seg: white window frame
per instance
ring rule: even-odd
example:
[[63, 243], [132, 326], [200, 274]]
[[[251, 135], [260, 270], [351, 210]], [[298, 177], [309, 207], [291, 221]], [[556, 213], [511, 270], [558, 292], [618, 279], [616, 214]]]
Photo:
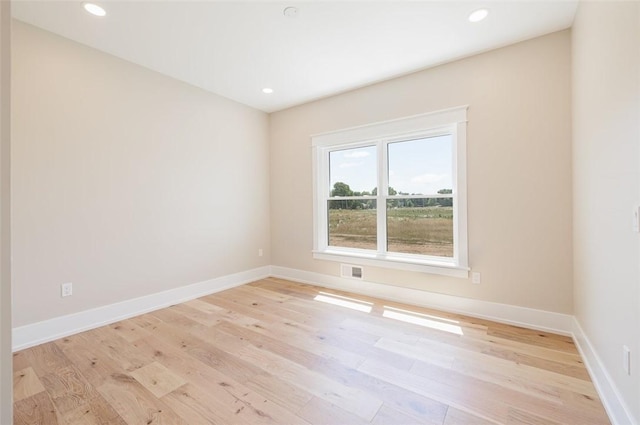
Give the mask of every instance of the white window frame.
[[[467, 208], [466, 155], [466, 141], [467, 105], [454, 108], [320, 134], [312, 135], [314, 197], [313, 198], [314, 242], [313, 257], [317, 259], [341, 262], [347, 261], [356, 264], [430, 273], [464, 278], [468, 278]], [[418, 138], [432, 137], [447, 134], [452, 135], [453, 173], [453, 219], [454, 249], [453, 258], [385, 252], [386, 238], [386, 223], [383, 219], [388, 199], [400, 199], [402, 196], [388, 196], [387, 155], [387, 144], [394, 142], [414, 140]], [[328, 246], [328, 219], [327, 202], [330, 197], [329, 153], [341, 149], [349, 149], [376, 145], [378, 152], [378, 170], [377, 195], [357, 198], [358, 199], [376, 199], [378, 216], [377, 223], [378, 250], [370, 250]]]

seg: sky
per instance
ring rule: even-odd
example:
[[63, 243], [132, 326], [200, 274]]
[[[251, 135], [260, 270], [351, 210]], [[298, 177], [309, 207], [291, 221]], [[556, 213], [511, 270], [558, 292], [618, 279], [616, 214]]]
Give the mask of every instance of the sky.
[[[399, 192], [408, 193], [435, 194], [439, 189], [452, 189], [452, 146], [451, 135], [440, 136], [403, 142], [390, 143], [388, 156], [389, 168], [389, 185]], [[371, 192], [376, 185], [376, 146], [365, 147], [330, 152], [330, 179], [331, 189], [336, 182], [343, 182], [349, 185], [352, 191], [367, 191]]]

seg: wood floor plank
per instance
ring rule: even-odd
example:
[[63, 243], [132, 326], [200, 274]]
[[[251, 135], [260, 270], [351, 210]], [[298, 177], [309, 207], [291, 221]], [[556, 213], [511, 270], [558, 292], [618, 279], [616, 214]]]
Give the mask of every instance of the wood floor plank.
[[277, 377], [267, 373], [261, 373], [254, 376], [245, 383], [246, 386], [262, 394], [267, 398], [275, 402], [279, 405], [293, 412], [297, 412], [309, 402], [314, 396], [307, 391]]
[[[295, 385], [303, 385], [307, 383], [312, 383], [307, 390], [314, 395], [363, 418], [371, 420], [383, 402], [377, 398], [359, 389], [348, 386], [321, 373], [317, 372], [268, 350], [264, 350], [252, 345], [233, 350], [233, 354], [251, 363], [259, 365], [266, 372], [282, 378]], [[314, 355], [309, 352], [309, 356]]]
[[29, 350], [21, 350], [23, 351], [14, 352], [12, 358], [13, 370], [16, 371], [25, 369], [31, 366], [29, 361], [26, 357], [30, 354]]
[[378, 412], [371, 423], [373, 425], [396, 425], [400, 424], [405, 425], [424, 425], [428, 424], [433, 425], [442, 425], [442, 420], [433, 421], [427, 422], [411, 417], [384, 404]]
[[180, 326], [173, 323], [162, 323], [154, 332], [154, 338], [161, 339], [171, 347], [181, 351], [185, 354], [214, 369], [232, 378], [238, 382], [244, 383], [252, 377], [262, 372], [261, 368], [225, 351], [226, 347], [221, 346], [216, 342], [210, 342], [204, 339], [196, 337], [186, 329], [181, 329]]
[[442, 374], [435, 379], [427, 378], [411, 372], [396, 370], [390, 366], [367, 360], [358, 370], [383, 380], [417, 393], [445, 404], [470, 413], [487, 420], [502, 423], [506, 420], [508, 413], [508, 406], [488, 393], [478, 396], [472, 392], [472, 388], [460, 389], [451, 385], [442, 378]]
[[563, 388], [580, 394], [585, 393], [592, 398], [598, 398], [591, 383], [580, 379], [523, 364], [514, 364], [499, 358], [478, 353], [467, 353], [461, 350], [452, 365], [452, 369], [464, 374], [511, 388], [523, 392], [527, 392], [533, 396], [556, 400], [560, 400], [560, 393]]
[[286, 305], [286, 302], [295, 299], [292, 296], [283, 294], [277, 291], [273, 291], [262, 288], [258, 286], [249, 284], [250, 285], [244, 285], [237, 288], [238, 290], [237, 292], [245, 294], [245, 296], [250, 296], [257, 295], [264, 299], [265, 298], [277, 303], [284, 305]]
[[446, 368], [451, 368], [456, 358], [453, 355], [434, 349], [416, 346], [415, 344], [407, 344], [397, 341], [391, 340], [387, 338], [383, 337], [375, 344], [375, 347], [411, 358], [412, 359], [428, 362]]
[[149, 391], [157, 397], [160, 398], [165, 395], [176, 390], [187, 383], [187, 381], [177, 376], [161, 364], [157, 362], [153, 362], [132, 372], [131, 375]]
[[51, 372], [52, 371], [72, 364], [54, 342], [50, 342], [44, 344], [38, 345], [27, 350], [22, 351], [22, 354], [30, 367], [32, 367], [37, 376], [41, 377]]
[[201, 392], [196, 389], [190, 384], [187, 384], [178, 390], [170, 393], [164, 396], [163, 401], [172, 408], [172, 410], [182, 418], [188, 418], [188, 423], [200, 423], [224, 425], [228, 421], [217, 407], [216, 403], [209, 402], [210, 396], [203, 396]]
[[338, 424], [361, 425], [369, 424], [370, 422], [331, 403], [321, 398], [314, 397], [297, 413], [303, 418], [313, 425], [334, 425]]
[[546, 347], [542, 347], [535, 345], [530, 345], [525, 342], [511, 340], [490, 335], [483, 338], [479, 338], [473, 342], [481, 344], [488, 348], [495, 350], [511, 351], [517, 353], [524, 354], [542, 359], [575, 366], [580, 367], [585, 367], [579, 353], [572, 351], [564, 351]]
[[191, 425], [178, 415], [164, 402], [151, 394], [139, 383], [134, 378], [127, 374], [114, 374], [110, 379], [106, 380], [104, 384], [97, 388], [100, 393], [128, 424], [178, 425]]
[[14, 372], [13, 377], [13, 398], [15, 402], [30, 397], [43, 391], [45, 391], [45, 389], [32, 367], [28, 367]]
[[[546, 359], [543, 359], [535, 355], [526, 353], [505, 350], [500, 353], [502, 357], [513, 363], [527, 365], [542, 370], [553, 372], [564, 375], [577, 378], [590, 383], [590, 377], [586, 368], [582, 365], [568, 365], [564, 363]], [[489, 354], [496, 355], [495, 351], [489, 351]]]
[[[235, 382], [230, 378], [222, 375], [209, 368], [198, 360], [188, 355], [180, 348], [155, 336], [150, 337], [136, 341], [135, 346], [140, 352], [160, 363], [189, 383], [164, 396], [163, 399], [180, 417], [189, 418], [191, 422], [196, 423], [206, 421], [216, 424], [225, 424], [229, 417], [232, 399], [225, 398], [226, 394], [223, 390], [221, 383], [230, 381]], [[207, 394], [203, 397], [203, 392]]]
[[142, 328], [131, 321], [119, 321], [108, 326], [113, 330], [116, 331], [121, 338], [128, 342], [132, 342], [140, 338], [142, 338], [148, 335], [147, 331]]
[[101, 395], [93, 397], [80, 406], [74, 409], [69, 411], [63, 415], [65, 423], [70, 424], [97, 425], [127, 425], [126, 423], [114, 409]]
[[453, 407], [449, 407], [443, 425], [492, 425], [499, 424], [498, 422], [492, 421], [478, 417], [467, 412], [457, 409]]
[[57, 341], [55, 343], [70, 361], [77, 367], [80, 372], [94, 388], [98, 387], [114, 373], [123, 373], [127, 372], [117, 362], [103, 352], [100, 345], [96, 343], [86, 331]]
[[579, 410], [582, 410], [597, 418], [606, 417], [606, 412], [602, 403], [598, 395], [594, 390], [592, 395], [584, 394], [586, 392], [588, 393], [592, 391], [577, 391], [574, 389], [568, 388], [564, 388], [559, 390], [561, 400], [563, 404]]
[[226, 405], [232, 408], [233, 414], [239, 419], [234, 421], [228, 418], [227, 423], [248, 424], [264, 424], [277, 425], [283, 423], [294, 425], [310, 425], [307, 421], [300, 417], [290, 412], [268, 399], [258, 392], [250, 390], [245, 385], [224, 381], [219, 386], [230, 396], [234, 401]]
[[376, 318], [373, 320], [367, 320], [367, 318], [358, 318], [356, 319], [350, 318], [343, 321], [341, 325], [353, 329], [358, 329], [369, 334], [377, 336], [377, 339], [381, 338], [385, 338], [410, 344], [414, 344], [422, 337], [427, 336], [422, 329], [417, 330], [410, 328], [406, 328], [394, 322], [388, 323], [387, 321]]
[[[202, 362], [196, 358], [184, 354], [182, 350], [155, 337], [135, 341], [136, 348], [146, 355], [150, 356], [189, 383], [184, 388], [180, 388], [166, 395], [162, 399], [175, 409], [179, 409], [184, 417], [185, 408], [215, 423], [268, 423], [275, 418], [280, 418], [287, 423], [304, 423], [273, 399], [270, 399], [266, 393], [239, 382], [214, 367]], [[197, 404], [205, 404], [206, 408], [199, 408]], [[271, 381], [279, 381], [274, 376]]]
[[14, 353], [14, 424], [73, 425], [218, 424], [223, 425], [342, 424], [515, 425], [606, 425], [610, 422], [574, 343], [567, 337], [459, 315], [273, 278], [268, 278]]
[[64, 424], [61, 420], [49, 396], [46, 392], [41, 392], [29, 397], [13, 403], [14, 413], [14, 425], [53, 425]]
[[514, 408], [510, 408], [507, 420], [507, 425], [558, 425], [558, 422], [538, 416], [535, 413], [529, 412]]
[[[476, 399], [488, 402], [488, 397], [494, 397], [500, 399], [508, 406], [534, 411], [542, 417], [549, 418], [557, 418], [560, 422], [569, 423], [576, 421], [584, 425], [600, 423], [600, 419], [581, 409], [576, 406], [565, 406], [559, 400], [555, 402], [534, 397], [506, 387], [479, 379], [453, 371], [446, 371], [437, 367], [418, 361], [411, 371], [417, 376], [433, 381], [445, 382], [459, 392], [466, 391], [467, 395], [473, 395]], [[508, 416], [499, 418], [504, 421]]]
[[333, 329], [321, 330], [314, 336], [321, 340], [324, 345], [339, 347], [342, 351], [353, 352], [364, 358], [377, 360], [392, 364], [399, 369], [408, 370], [413, 364], [414, 360], [405, 353], [392, 351], [384, 349], [376, 344], [381, 339], [378, 337], [371, 341], [366, 342], [361, 339], [362, 333], [356, 328], [349, 328], [345, 323]]
[[305, 332], [301, 332], [290, 326], [278, 327], [271, 324], [264, 323], [257, 327], [239, 327], [225, 320], [209, 331], [210, 335], [215, 338], [215, 331], [226, 331], [234, 335], [243, 335], [246, 339], [250, 339], [257, 344], [262, 344], [274, 352], [287, 353], [287, 357], [292, 358], [295, 362], [298, 357], [303, 364], [305, 360], [312, 357], [315, 361], [321, 362], [325, 360], [338, 362], [349, 367], [356, 367], [363, 362], [365, 358], [362, 354], [349, 351], [333, 345], [327, 344], [314, 334], [310, 335]]
[[577, 350], [570, 337], [564, 336], [512, 326], [512, 327], [501, 326], [501, 327], [496, 326], [489, 330], [488, 335], [517, 342], [524, 342], [529, 345], [548, 348], [569, 353], [577, 354]]
[[148, 364], [149, 360], [141, 355], [133, 348], [132, 344], [125, 339], [121, 337], [121, 333], [107, 326], [88, 331], [84, 336], [87, 340], [94, 341], [96, 348], [108, 356], [112, 360], [116, 362], [121, 368], [129, 372], [136, 370]]
[[411, 353], [413, 357], [419, 360], [445, 367], [491, 382], [503, 385], [521, 391], [529, 392], [531, 395], [548, 399], [559, 400], [559, 389], [569, 389], [573, 391], [582, 391], [591, 396], [595, 396], [593, 385], [580, 379], [518, 363], [513, 363], [500, 357], [492, 356], [483, 350], [477, 351], [459, 346], [454, 346], [438, 341], [421, 339], [412, 348], [397, 342], [393, 343], [388, 342], [383, 338], [377, 345], [387, 345], [389, 349]]
[[[311, 370], [316, 371], [350, 387], [362, 390], [374, 397], [382, 397], [397, 409], [420, 420], [436, 423], [440, 422], [446, 412], [446, 405], [442, 404], [406, 390], [400, 387], [383, 382], [365, 374], [361, 373], [357, 370], [326, 359], [322, 359], [308, 353], [296, 355], [293, 349], [270, 339], [254, 330], [248, 329], [240, 329], [231, 323], [222, 323], [217, 327], [227, 332], [228, 336], [236, 335], [262, 348], [289, 359]], [[225, 338], [225, 343], [229, 346], [229, 340]]]
[[[207, 327], [214, 325], [227, 318], [232, 318], [232, 320], [237, 318], [237, 316], [233, 316], [224, 309], [219, 308], [220, 311], [211, 310], [206, 312], [201, 308], [192, 307], [193, 303], [189, 304], [185, 303], [171, 307], [171, 310], [181, 314], [190, 320], [202, 326]], [[208, 303], [205, 303], [212, 307], [218, 307]]]
[[290, 325], [294, 324], [303, 329], [318, 329], [333, 324], [337, 324], [343, 319], [334, 315], [318, 315], [311, 311], [310, 313], [307, 302], [301, 306], [294, 297], [287, 296], [287, 302], [273, 300], [274, 296], [264, 296], [263, 293], [252, 294], [253, 291], [274, 292], [265, 290], [257, 287], [250, 287], [246, 288], [238, 288], [247, 298], [247, 302], [241, 303], [237, 302], [237, 297], [230, 300], [243, 307], [254, 308], [262, 312], [268, 312], [273, 317], [286, 324]]
[[93, 386], [84, 378], [75, 365], [71, 365], [55, 369], [41, 378], [44, 387], [59, 412], [64, 415], [68, 412], [86, 404], [86, 402], [97, 395]]

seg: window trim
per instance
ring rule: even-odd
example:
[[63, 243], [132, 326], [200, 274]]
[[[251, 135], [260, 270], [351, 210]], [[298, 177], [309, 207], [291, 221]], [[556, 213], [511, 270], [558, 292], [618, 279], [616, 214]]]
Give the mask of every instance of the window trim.
[[[314, 245], [312, 258], [333, 261], [349, 261], [355, 264], [422, 272], [468, 278], [467, 207], [466, 160], [466, 127], [468, 105], [453, 108], [319, 134], [312, 135], [313, 209]], [[420, 137], [430, 137], [446, 133], [452, 133], [454, 141], [452, 148], [453, 154], [454, 244], [454, 256], [450, 262], [438, 257], [392, 253], [381, 254], [376, 251], [334, 247], [328, 245], [327, 225], [328, 215], [324, 203], [329, 183], [329, 152], [337, 148], [347, 149], [405, 140]], [[382, 149], [384, 155], [378, 155], [378, 170], [386, 166], [386, 149]], [[389, 182], [382, 182], [382, 176], [378, 175], [379, 194], [382, 194]], [[378, 219], [378, 235], [382, 235], [379, 228], [385, 224]], [[377, 205], [377, 211], [381, 207], [386, 208], [386, 201], [383, 205]]]

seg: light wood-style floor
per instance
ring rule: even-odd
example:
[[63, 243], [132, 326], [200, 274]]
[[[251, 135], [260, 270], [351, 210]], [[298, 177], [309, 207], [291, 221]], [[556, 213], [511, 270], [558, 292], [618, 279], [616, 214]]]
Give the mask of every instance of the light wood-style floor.
[[498, 424], [609, 424], [607, 416], [571, 338], [270, 278], [18, 352], [14, 356], [14, 394], [15, 424], [125, 424], [134, 425], [265, 424], [396, 425], [423, 424], [467, 425]]

